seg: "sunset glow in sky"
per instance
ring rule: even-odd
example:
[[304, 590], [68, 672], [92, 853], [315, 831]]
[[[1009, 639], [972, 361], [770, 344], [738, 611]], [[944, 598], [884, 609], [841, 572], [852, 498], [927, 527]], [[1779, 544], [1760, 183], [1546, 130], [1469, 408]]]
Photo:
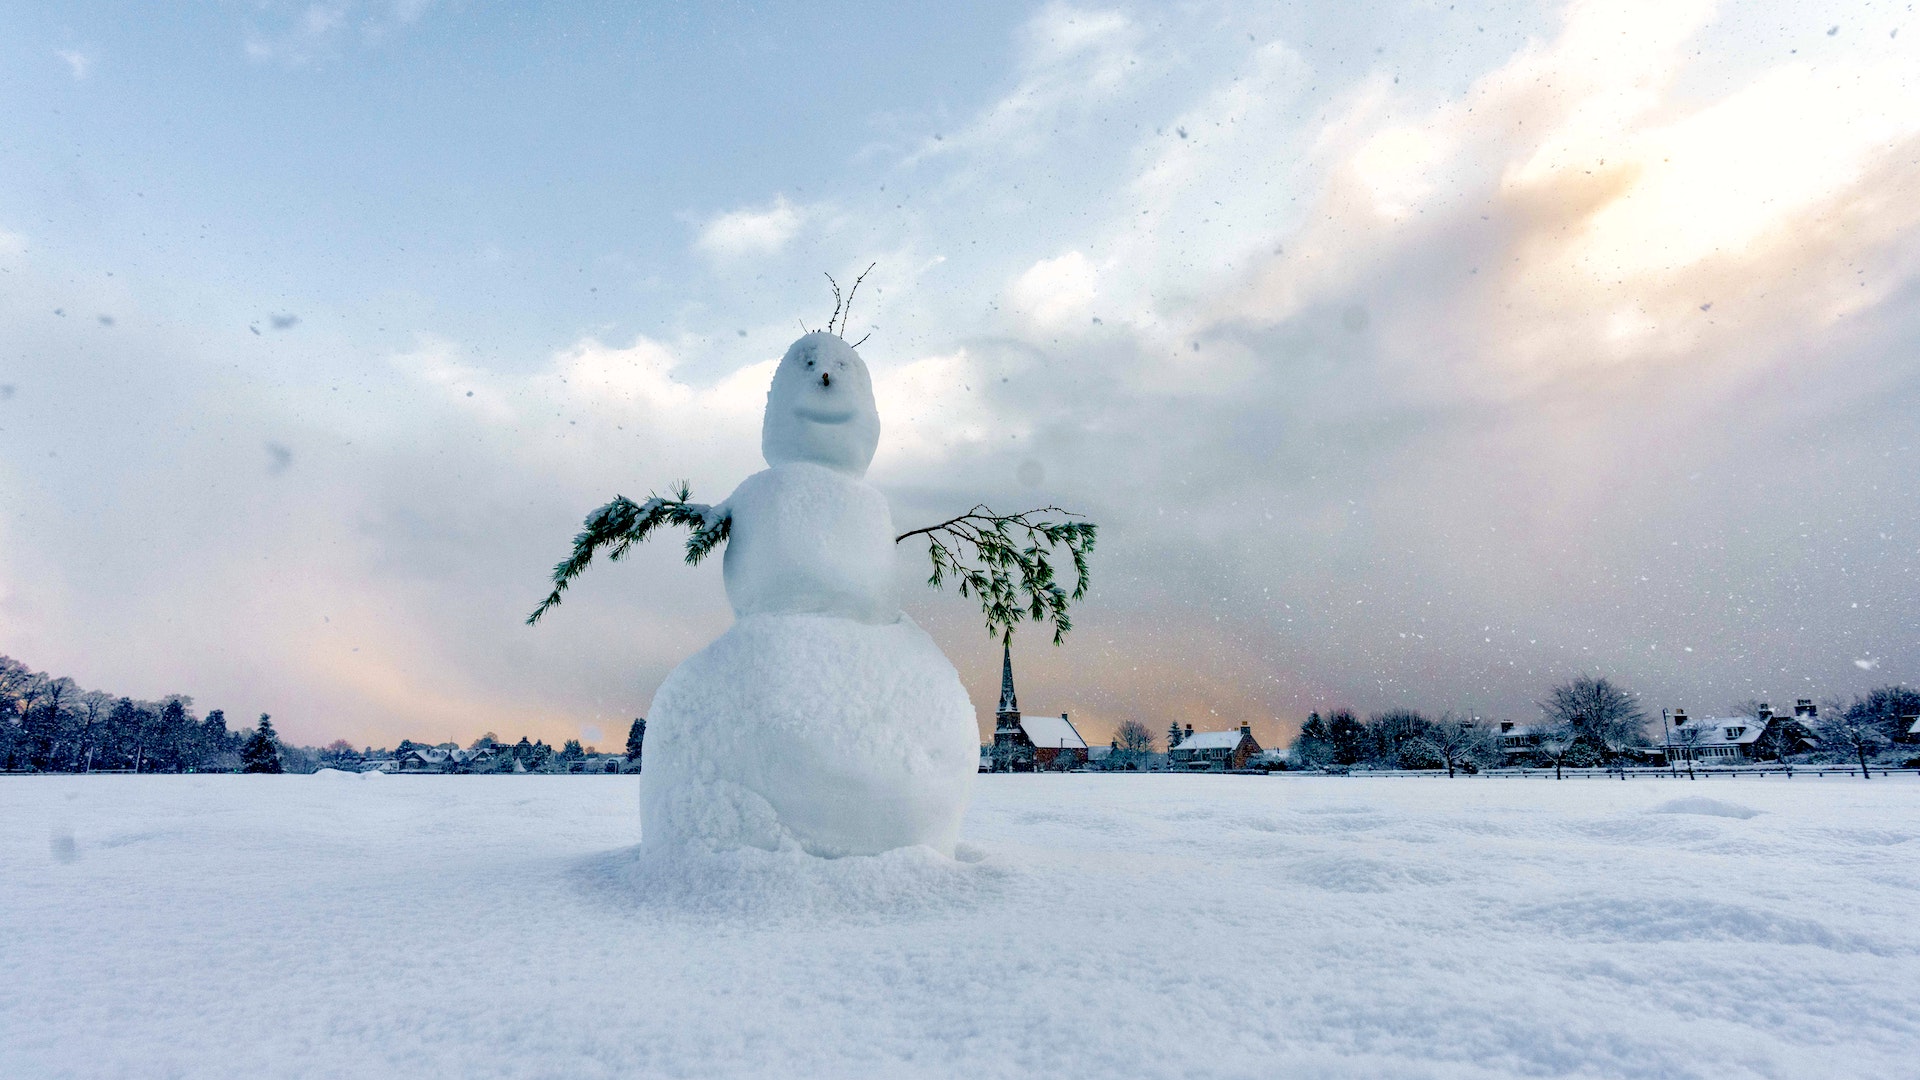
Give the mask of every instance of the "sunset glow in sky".
[[[1061, 504], [1101, 524], [1094, 588], [1061, 650], [1031, 630], [1015, 640], [1023, 706], [1072, 714], [1091, 739], [1126, 717], [1218, 728], [1245, 719], [1277, 743], [1313, 708], [1406, 706], [1525, 718], [1555, 678], [1604, 672], [1661, 706], [1711, 714], [1738, 699], [1818, 698], [1920, 677], [1920, 31], [1908, 3], [1192, 3], [1175, 7], [989, 3], [947, 11], [769, 3], [637, 15], [629, 6], [340, 3], [147, 6], [0, 4], [0, 653], [93, 687], [146, 698], [177, 691], [242, 718], [266, 710], [294, 741], [472, 738], [485, 730], [617, 745], [666, 672], [728, 623], [717, 563], [686, 569], [673, 543], [591, 571], [537, 630], [521, 625], [586, 510], [683, 479], [715, 501], [757, 467], [760, 411], [775, 359], [833, 306], [825, 281], [878, 262], [853, 315], [885, 425], [872, 475], [906, 529], [967, 508]], [[912, 586], [907, 608], [947, 648], [989, 724], [999, 661], [970, 601]]]

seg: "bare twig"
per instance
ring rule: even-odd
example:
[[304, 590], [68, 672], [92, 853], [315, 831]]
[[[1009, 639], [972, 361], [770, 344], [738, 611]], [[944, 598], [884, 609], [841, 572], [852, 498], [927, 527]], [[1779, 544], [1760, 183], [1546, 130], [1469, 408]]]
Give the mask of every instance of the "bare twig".
[[830, 273], [825, 273], [832, 287], [835, 298], [835, 308], [826, 325], [826, 333], [834, 333], [834, 322], [840, 316], [842, 309], [842, 301], [840, 288]]
[[877, 265], [877, 261], [872, 263], [859, 275], [848, 293], [844, 312], [841, 318], [841, 334], [843, 337], [846, 330], [847, 321], [850, 317], [853, 299], [865, 277]]

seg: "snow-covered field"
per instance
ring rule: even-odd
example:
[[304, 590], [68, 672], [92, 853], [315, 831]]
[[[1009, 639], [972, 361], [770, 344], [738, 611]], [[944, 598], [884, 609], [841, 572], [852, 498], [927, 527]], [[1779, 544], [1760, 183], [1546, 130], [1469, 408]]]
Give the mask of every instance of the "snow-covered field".
[[0, 778], [0, 1077], [586, 1077], [1559, 1076], [1735, 1077], [1920, 1076], [1920, 781], [1838, 779], [1670, 781], [1063, 776], [981, 777], [958, 863], [914, 853], [825, 863], [768, 856], [663, 871], [637, 862], [635, 777], [362, 777], [358, 776]]

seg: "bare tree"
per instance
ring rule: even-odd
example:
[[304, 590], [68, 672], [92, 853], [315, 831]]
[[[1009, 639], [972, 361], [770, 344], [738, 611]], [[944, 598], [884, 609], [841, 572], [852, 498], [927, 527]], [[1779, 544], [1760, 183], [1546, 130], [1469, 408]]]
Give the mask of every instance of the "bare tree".
[[1115, 753], [1121, 757], [1121, 761], [1117, 763], [1136, 770], [1154, 750], [1156, 737], [1151, 729], [1137, 719], [1129, 719], [1122, 722], [1115, 731], [1114, 742]]
[[68, 713], [71, 706], [80, 696], [80, 687], [70, 677], [43, 679], [35, 697], [35, 709], [23, 713], [23, 731], [27, 735], [30, 758], [37, 768], [57, 769], [62, 745], [72, 725]]
[[1116, 737], [1120, 750], [1139, 753], [1152, 753], [1157, 738], [1146, 725], [1135, 719], [1128, 719], [1120, 724], [1116, 731]]
[[1694, 770], [1695, 750], [1708, 733], [1704, 723], [1697, 721], [1684, 723], [1676, 724], [1668, 732], [1669, 755], [1675, 749], [1679, 750], [1685, 758], [1690, 779], [1697, 779]]
[[1497, 745], [1488, 725], [1477, 717], [1459, 718], [1448, 712], [1423, 735], [1432, 746], [1436, 754], [1445, 764], [1450, 778], [1454, 777], [1456, 768], [1471, 762], [1477, 764], [1490, 760], [1494, 755]]
[[1579, 742], [1579, 736], [1572, 726], [1567, 724], [1550, 724], [1544, 726], [1540, 733], [1537, 748], [1541, 755], [1552, 761], [1555, 766], [1557, 780], [1563, 778], [1562, 769], [1567, 756]]
[[1611, 763], [1628, 747], [1644, 745], [1646, 717], [1633, 693], [1615, 686], [1607, 678], [1583, 675], [1553, 687], [1540, 706], [1552, 725], [1567, 727], [1575, 739], [1584, 741], [1606, 754]]
[[101, 732], [114, 704], [113, 696], [103, 691], [86, 691], [81, 697], [79, 704], [83, 721], [76, 750], [80, 772], [89, 772], [95, 755], [99, 747]]
[[1823, 748], [1855, 757], [1860, 764], [1863, 779], [1870, 778], [1869, 759], [1890, 743], [1885, 717], [1873, 705], [1871, 698], [1857, 698], [1848, 706], [1836, 701], [1829, 703], [1829, 711], [1816, 722], [1815, 731]]

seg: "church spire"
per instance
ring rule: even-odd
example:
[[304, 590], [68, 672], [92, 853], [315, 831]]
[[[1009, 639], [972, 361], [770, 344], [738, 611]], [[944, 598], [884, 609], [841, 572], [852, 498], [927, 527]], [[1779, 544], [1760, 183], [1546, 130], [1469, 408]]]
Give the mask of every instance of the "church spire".
[[1010, 645], [1003, 644], [1003, 673], [1001, 695], [997, 713], [1001, 715], [1017, 715], [1019, 711], [1014, 685], [1010, 653]]

